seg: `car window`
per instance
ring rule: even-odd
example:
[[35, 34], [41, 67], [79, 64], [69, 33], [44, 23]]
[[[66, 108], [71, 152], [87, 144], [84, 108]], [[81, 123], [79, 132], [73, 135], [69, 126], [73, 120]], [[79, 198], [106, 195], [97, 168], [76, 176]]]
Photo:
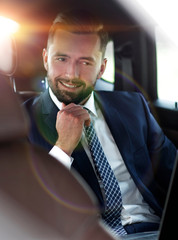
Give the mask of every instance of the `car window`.
[[105, 71], [102, 77], [105, 80], [111, 83], [114, 83], [115, 75], [115, 69], [114, 52], [114, 45], [113, 41], [109, 41], [109, 42], [106, 49], [105, 57], [106, 57], [108, 61], [107, 62], [107, 66]]
[[161, 31], [159, 27], [157, 27], [156, 30], [156, 41], [157, 61], [157, 80], [158, 98], [162, 100], [165, 100], [177, 102], [178, 100], [178, 68], [177, 64], [178, 54], [178, 46], [169, 39], [164, 36]]
[[152, 34], [152, 30], [154, 25], [156, 27], [156, 40], [157, 62], [157, 81], [158, 99], [162, 100], [178, 102], [178, 69], [177, 65], [178, 49], [178, 37], [177, 24], [178, 20], [177, 7], [177, 0], [125, 0], [121, 0], [121, 2], [132, 16], [136, 19], [137, 22], [143, 26], [151, 36], [154, 40], [155, 38]]

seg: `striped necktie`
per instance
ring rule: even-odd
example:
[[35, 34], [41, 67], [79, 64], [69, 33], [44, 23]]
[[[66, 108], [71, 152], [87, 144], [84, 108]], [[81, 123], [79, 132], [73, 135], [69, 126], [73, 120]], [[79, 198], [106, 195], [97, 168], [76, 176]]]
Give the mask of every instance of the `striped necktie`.
[[96, 172], [103, 185], [104, 193], [105, 191], [105, 196], [106, 204], [104, 213], [102, 213], [102, 218], [107, 225], [112, 229], [115, 234], [119, 235], [123, 235], [127, 234], [122, 225], [121, 221], [122, 199], [119, 184], [109, 164], [103, 151], [102, 147], [96, 134], [92, 122], [89, 127], [85, 127], [85, 133], [88, 143], [92, 158], [95, 166]]

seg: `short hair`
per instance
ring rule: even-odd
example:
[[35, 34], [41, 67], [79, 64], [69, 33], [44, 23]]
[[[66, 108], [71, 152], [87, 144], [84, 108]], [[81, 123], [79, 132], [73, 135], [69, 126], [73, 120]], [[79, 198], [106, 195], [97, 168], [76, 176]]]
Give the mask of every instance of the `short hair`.
[[91, 34], [93, 33], [98, 35], [100, 39], [100, 49], [102, 52], [103, 56], [104, 56], [107, 44], [109, 40], [109, 37], [107, 31], [105, 31], [104, 26], [102, 23], [96, 16], [85, 10], [72, 10], [70, 11], [62, 12], [58, 14], [53, 23], [49, 31], [47, 47], [49, 47], [49, 45], [53, 40], [55, 33], [58, 29], [62, 29], [71, 32], [78, 34]]

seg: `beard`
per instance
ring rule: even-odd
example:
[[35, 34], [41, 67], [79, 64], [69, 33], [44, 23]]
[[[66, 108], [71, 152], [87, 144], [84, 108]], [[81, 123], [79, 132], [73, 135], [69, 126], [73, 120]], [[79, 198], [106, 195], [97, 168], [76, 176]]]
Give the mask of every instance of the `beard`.
[[[63, 104], [67, 105], [71, 103], [79, 104], [82, 103], [88, 99], [91, 93], [94, 89], [94, 86], [90, 85], [90, 86], [86, 88], [86, 86], [85, 82], [80, 79], [74, 79], [70, 80], [58, 77], [54, 78], [54, 83], [48, 75], [48, 82], [49, 86], [59, 101], [65, 103]], [[81, 87], [81, 90], [78, 92], [72, 92], [64, 90], [61, 90], [58, 85], [60, 83], [58, 82], [71, 83], [77, 86], [77, 87]]]

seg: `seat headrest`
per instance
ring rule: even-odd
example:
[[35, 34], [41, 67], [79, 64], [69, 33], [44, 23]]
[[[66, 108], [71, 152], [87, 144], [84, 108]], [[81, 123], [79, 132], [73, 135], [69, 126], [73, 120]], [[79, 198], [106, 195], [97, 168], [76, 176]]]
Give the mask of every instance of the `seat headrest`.
[[0, 75], [0, 142], [10, 141], [17, 138], [27, 136], [28, 131], [28, 127], [29, 125], [27, 116], [21, 106], [17, 96], [16, 95], [13, 91], [10, 85], [7, 77]]

